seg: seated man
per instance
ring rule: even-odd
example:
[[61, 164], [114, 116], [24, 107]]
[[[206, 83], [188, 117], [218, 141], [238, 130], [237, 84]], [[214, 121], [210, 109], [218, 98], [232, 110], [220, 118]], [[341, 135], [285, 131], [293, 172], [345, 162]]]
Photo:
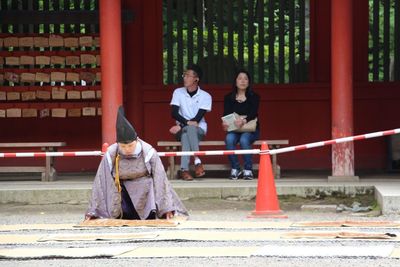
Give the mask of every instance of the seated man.
[[100, 164], [93, 184], [91, 200], [85, 216], [86, 220], [97, 218], [146, 219], [153, 219], [160, 218], [171, 219], [174, 215], [179, 214], [187, 215], [187, 211], [167, 179], [164, 167], [155, 149], [149, 144], [138, 138], [135, 130], [125, 117], [124, 112], [121, 106], [118, 111], [116, 127], [117, 133], [117, 142], [109, 147]]
[[[206, 112], [211, 111], [212, 102], [212, 98], [210, 94], [200, 88], [198, 84], [202, 76], [202, 71], [200, 67], [194, 64], [188, 67], [183, 75], [184, 87], [178, 88], [174, 90], [172, 99], [170, 104], [172, 107], [172, 116], [176, 121], [176, 125], [170, 128], [170, 132], [175, 135], [176, 139], [182, 143], [182, 151], [199, 151], [199, 143], [204, 137], [207, 131], [207, 125], [204, 116]], [[181, 156], [181, 169], [180, 178], [187, 181], [194, 180], [189, 171], [190, 156]], [[204, 169], [199, 158], [195, 156], [194, 160], [195, 168], [195, 176], [200, 177], [205, 175]]]

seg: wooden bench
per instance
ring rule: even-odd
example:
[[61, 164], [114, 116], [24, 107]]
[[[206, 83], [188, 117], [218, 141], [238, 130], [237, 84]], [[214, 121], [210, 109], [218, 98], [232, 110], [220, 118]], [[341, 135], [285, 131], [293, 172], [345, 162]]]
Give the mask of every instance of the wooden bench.
[[[160, 141], [156, 143], [160, 147], [165, 147], [167, 152], [176, 152], [181, 147], [181, 143], [177, 141]], [[167, 172], [169, 179], [174, 179], [180, 167], [175, 165], [175, 157], [170, 155], [169, 162]], [[266, 141], [270, 149], [278, 148], [282, 145], [288, 145], [290, 140], [266, 140]], [[230, 166], [227, 164], [207, 164], [204, 166], [206, 170], [229, 170]], [[277, 154], [272, 155], [272, 163], [273, 169], [275, 176], [275, 178], [280, 179], [280, 168], [277, 161]], [[205, 146], [225, 146], [225, 141], [200, 141], [200, 147]], [[260, 146], [263, 140], [259, 140], [254, 143], [255, 146]], [[258, 169], [258, 164], [253, 164], [253, 169]]]
[[[56, 177], [56, 171], [53, 165], [53, 157], [46, 157], [45, 162], [45, 166], [0, 166], [0, 172], [11, 173], [28, 172], [26, 173], [33, 172], [41, 172], [41, 181], [53, 181]], [[47, 152], [52, 152], [56, 151], [58, 147], [66, 146], [66, 142], [27, 142], [25, 143], [0, 143], [0, 147], [3, 151], [3, 148], [36, 148], [40, 147], [42, 151]]]

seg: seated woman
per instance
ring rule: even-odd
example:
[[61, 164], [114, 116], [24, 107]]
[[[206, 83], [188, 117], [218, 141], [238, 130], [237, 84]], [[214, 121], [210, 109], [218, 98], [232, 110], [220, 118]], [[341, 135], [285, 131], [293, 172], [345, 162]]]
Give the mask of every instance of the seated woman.
[[[259, 124], [258, 120], [254, 131], [246, 132], [241, 131], [242, 127], [248, 122], [257, 118], [258, 116], [258, 110], [260, 98], [251, 88], [250, 74], [245, 70], [239, 70], [236, 75], [235, 78], [232, 92], [226, 95], [224, 99], [224, 116], [234, 113], [241, 115], [233, 122], [238, 130], [228, 131], [228, 125], [224, 122], [222, 123], [223, 129], [227, 132], [225, 140], [227, 150], [235, 150], [238, 143], [240, 144], [241, 149], [251, 149], [253, 144], [259, 137]], [[252, 164], [252, 154], [247, 154], [243, 155], [244, 163], [244, 170], [242, 171], [237, 155], [230, 155], [228, 156], [231, 166], [231, 172], [230, 179], [237, 180], [243, 173], [243, 179], [249, 180], [253, 179]]]
[[187, 211], [167, 179], [164, 167], [155, 149], [149, 144], [138, 138], [135, 130], [125, 117], [124, 112], [121, 106], [118, 111], [116, 127], [117, 133], [117, 142], [109, 147], [100, 164], [93, 185], [92, 194], [88, 209], [85, 215], [86, 220], [101, 218], [142, 219], [140, 220], [161, 218], [170, 219], [178, 214], [187, 215]]

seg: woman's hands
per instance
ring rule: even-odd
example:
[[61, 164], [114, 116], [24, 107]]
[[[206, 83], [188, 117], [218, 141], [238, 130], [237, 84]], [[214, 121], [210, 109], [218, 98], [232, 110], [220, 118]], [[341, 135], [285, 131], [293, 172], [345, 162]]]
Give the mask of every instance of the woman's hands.
[[[238, 119], [234, 121], [234, 123], [237, 128], [241, 128], [243, 125], [247, 123], [247, 122], [246, 118], [241, 117], [239, 118]], [[222, 123], [222, 127], [224, 131], [227, 131], [229, 127], [229, 125], [223, 121]]]
[[235, 126], [239, 128], [240, 128], [248, 121], [244, 118], [241, 117], [239, 118], [238, 119], [234, 121]]
[[224, 131], [227, 131], [229, 126], [229, 125], [224, 122], [222, 122], [222, 127]]

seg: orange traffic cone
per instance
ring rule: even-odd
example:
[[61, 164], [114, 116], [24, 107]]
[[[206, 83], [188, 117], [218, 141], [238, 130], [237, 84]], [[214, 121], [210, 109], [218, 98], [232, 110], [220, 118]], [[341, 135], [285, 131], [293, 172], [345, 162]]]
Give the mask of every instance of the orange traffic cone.
[[[252, 218], [287, 218], [280, 209], [276, 191], [270, 156], [269, 154], [261, 154], [260, 159], [258, 179], [257, 193], [256, 198], [256, 207], [254, 211], [247, 217]], [[268, 146], [266, 142], [263, 142], [261, 146], [262, 151], [268, 150]]]

